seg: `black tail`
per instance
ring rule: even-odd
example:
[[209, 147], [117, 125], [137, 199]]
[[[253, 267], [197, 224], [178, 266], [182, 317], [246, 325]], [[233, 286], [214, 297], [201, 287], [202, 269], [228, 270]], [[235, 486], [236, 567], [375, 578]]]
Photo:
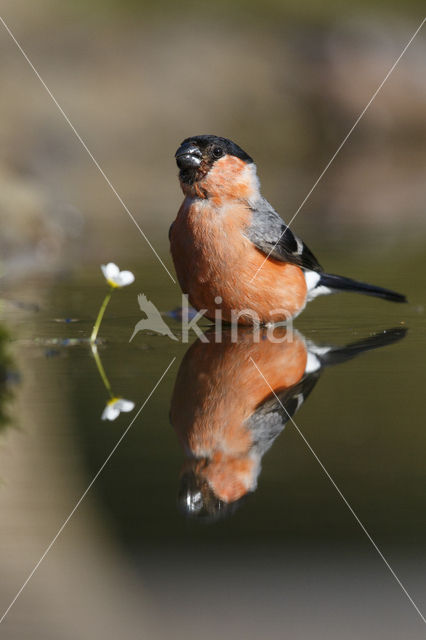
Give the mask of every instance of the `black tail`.
[[408, 302], [405, 296], [399, 293], [380, 287], [361, 282], [342, 276], [322, 273], [317, 286], [324, 286], [333, 290], [340, 291], [349, 291], [381, 298], [390, 301], [401, 303]]
[[336, 347], [325, 353], [319, 356], [320, 360], [323, 365], [336, 365], [347, 361], [364, 352], [393, 344], [403, 339], [407, 332], [407, 328], [395, 327], [381, 332], [360, 340], [341, 347]]

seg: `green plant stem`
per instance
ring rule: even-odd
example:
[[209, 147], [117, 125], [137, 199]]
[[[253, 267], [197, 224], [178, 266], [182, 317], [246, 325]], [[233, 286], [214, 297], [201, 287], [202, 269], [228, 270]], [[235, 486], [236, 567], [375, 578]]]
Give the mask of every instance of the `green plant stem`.
[[104, 300], [101, 306], [95, 323], [92, 332], [90, 339], [90, 342], [93, 343], [95, 342], [104, 314], [106, 308], [111, 298], [113, 291], [113, 286], [110, 290]]
[[103, 366], [95, 344], [92, 342], [91, 346], [91, 350], [97, 367], [98, 371], [106, 389], [110, 397], [113, 398], [114, 396], [108, 379]]

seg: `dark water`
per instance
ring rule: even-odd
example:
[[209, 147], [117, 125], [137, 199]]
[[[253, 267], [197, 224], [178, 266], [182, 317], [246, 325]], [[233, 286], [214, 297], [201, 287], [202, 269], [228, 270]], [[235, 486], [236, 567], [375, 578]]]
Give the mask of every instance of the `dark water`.
[[[6, 365], [15, 402], [8, 408], [12, 422], [3, 425], [2, 437], [9, 465], [3, 465], [1, 497], [4, 523], [0, 533], [10, 559], [1, 605], [5, 609], [76, 502], [173, 359], [172, 365], [90, 490], [84, 506], [75, 515], [44, 563], [53, 570], [58, 561], [58, 584], [70, 580], [65, 593], [86, 588], [97, 575], [105, 588], [117, 579], [86, 549], [112, 549], [118, 572], [127, 576], [116, 595], [105, 595], [104, 606], [121, 612], [124, 600], [132, 610], [122, 627], [124, 637], [136, 637], [132, 620], [142, 612], [151, 637], [219, 637], [422, 638], [425, 632], [422, 620], [295, 427], [287, 418], [281, 410], [280, 426], [262, 460], [257, 486], [228, 517], [206, 520], [185, 517], [176, 505], [185, 455], [176, 431], [177, 423], [189, 425], [200, 401], [207, 431], [227, 433], [224, 423], [237, 405], [249, 412], [275, 400], [261, 391], [263, 380], [247, 366], [252, 353], [261, 367], [284, 377], [276, 391], [287, 409], [292, 414], [298, 427], [421, 611], [426, 607], [425, 559], [425, 350], [424, 293], [411, 276], [422, 269], [423, 257], [413, 251], [398, 261], [362, 259], [354, 252], [349, 256], [331, 256], [335, 269], [408, 293], [409, 305], [394, 305], [361, 296], [341, 295], [315, 301], [296, 322], [296, 341], [303, 352], [310, 345], [342, 347], [352, 343], [375, 348], [324, 366], [301, 388], [298, 372], [289, 373], [303, 357], [292, 348], [283, 360], [280, 344], [268, 355], [242, 333], [239, 350], [232, 345], [194, 345], [185, 365], [181, 365], [189, 346], [162, 336], [140, 333], [129, 343], [133, 327], [142, 316], [135, 296], [142, 291], [164, 312], [180, 305], [180, 293], [154, 263], [126, 265], [136, 273], [136, 284], [114, 294], [102, 324], [98, 352], [114, 395], [133, 401], [136, 408], [111, 422], [100, 420], [109, 396], [86, 340], [107, 289], [97, 264], [67, 278], [29, 281], [3, 304], [3, 322], [12, 336], [13, 365]], [[12, 637], [22, 637], [44, 586], [42, 565], [5, 620]], [[181, 377], [170, 420], [172, 390], [181, 367]], [[168, 319], [171, 329], [180, 336], [179, 322]], [[199, 390], [207, 377], [211, 392]], [[218, 411], [217, 398], [224, 402], [224, 414]], [[22, 561], [12, 561], [27, 546]], [[22, 303], [38, 303], [38, 312]], [[68, 630], [53, 637], [72, 637]], [[67, 553], [60, 550], [68, 539]], [[19, 545], [10, 541], [18, 535]]]

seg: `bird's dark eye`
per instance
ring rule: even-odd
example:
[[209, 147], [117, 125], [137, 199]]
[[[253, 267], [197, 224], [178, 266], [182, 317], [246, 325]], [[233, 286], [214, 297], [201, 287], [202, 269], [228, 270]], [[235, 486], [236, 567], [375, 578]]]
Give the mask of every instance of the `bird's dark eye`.
[[221, 147], [214, 147], [212, 152], [215, 159], [219, 158], [223, 155], [223, 151]]

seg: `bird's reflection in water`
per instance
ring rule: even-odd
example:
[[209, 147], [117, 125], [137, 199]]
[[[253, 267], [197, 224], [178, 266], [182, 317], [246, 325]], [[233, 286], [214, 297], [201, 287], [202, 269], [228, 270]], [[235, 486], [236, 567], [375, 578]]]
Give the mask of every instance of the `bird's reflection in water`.
[[311, 392], [325, 367], [342, 363], [366, 351], [388, 345], [401, 339], [406, 334], [404, 329], [393, 329], [341, 347], [319, 346], [305, 339], [298, 332], [286, 333], [285, 328], [275, 329], [273, 343], [264, 329], [257, 340], [252, 330], [239, 329], [238, 336], [224, 330], [221, 343], [215, 342], [214, 330], [205, 333], [210, 342], [196, 341], [187, 351], [178, 372], [171, 403], [170, 417], [186, 456], [181, 474], [178, 501], [179, 507], [186, 516], [212, 521], [232, 514], [247, 495], [256, 489], [263, 456]]

